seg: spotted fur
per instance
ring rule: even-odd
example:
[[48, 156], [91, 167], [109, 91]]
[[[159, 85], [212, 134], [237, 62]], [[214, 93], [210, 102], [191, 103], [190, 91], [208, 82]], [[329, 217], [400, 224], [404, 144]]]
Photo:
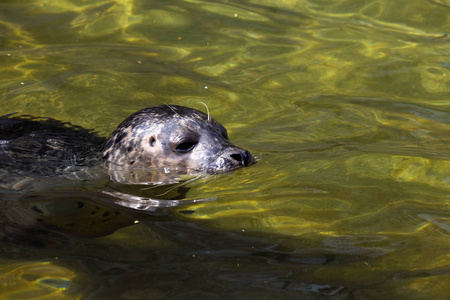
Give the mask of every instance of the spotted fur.
[[[228, 138], [227, 130], [219, 123], [209, 116], [197, 110], [185, 107], [172, 105], [162, 105], [144, 109], [135, 113], [122, 122], [109, 138], [103, 150], [103, 158], [114, 165], [126, 168], [167, 168], [179, 171], [194, 172], [219, 173], [228, 171], [255, 163], [255, 161], [248, 151], [233, 145]], [[195, 144], [190, 151], [181, 150], [183, 142]]]

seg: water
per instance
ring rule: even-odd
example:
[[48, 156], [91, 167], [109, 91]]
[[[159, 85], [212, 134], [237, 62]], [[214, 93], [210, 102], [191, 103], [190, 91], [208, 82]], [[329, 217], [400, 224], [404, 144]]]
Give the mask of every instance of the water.
[[[448, 58], [450, 53], [450, 2], [445, 0], [413, 1], [294, 1], [145, 1], [141, 0], [93, 1], [12, 1], [0, 2], [0, 112], [51, 117], [98, 131], [105, 137], [127, 116], [138, 109], [167, 102], [205, 110], [201, 102], [206, 102], [213, 117], [226, 126], [234, 143], [250, 150], [259, 159], [257, 165], [228, 174], [202, 178], [189, 183], [186, 199], [212, 198], [216, 200], [165, 208], [154, 211], [123, 209], [118, 216], [107, 221], [88, 212], [109, 216], [115, 208], [93, 191], [97, 188], [88, 182], [69, 193], [57, 190], [27, 197], [13, 212], [27, 221], [36, 202], [48, 209], [47, 221], [61, 227], [57, 230], [14, 232], [21, 238], [1, 242], [0, 299], [421, 299], [446, 299], [449, 295], [450, 176], [450, 74]], [[125, 193], [148, 193], [141, 186]], [[80, 198], [87, 206], [79, 207]], [[94, 184], [108, 186], [108, 181]]]

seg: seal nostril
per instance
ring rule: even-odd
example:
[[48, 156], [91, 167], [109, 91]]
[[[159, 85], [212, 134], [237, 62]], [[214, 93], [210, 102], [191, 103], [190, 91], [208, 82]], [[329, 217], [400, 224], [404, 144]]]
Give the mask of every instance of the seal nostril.
[[237, 153], [235, 154], [231, 154], [230, 157], [237, 161], [241, 162], [243, 159], [243, 155], [241, 153]]
[[248, 166], [249, 165], [251, 160], [251, 156], [249, 152], [246, 150], [240, 153], [231, 154], [230, 157], [239, 162], [242, 162], [244, 166]]
[[251, 155], [249, 151], [245, 150], [242, 154], [243, 159], [244, 161], [244, 165], [247, 166], [248, 166], [251, 160]]

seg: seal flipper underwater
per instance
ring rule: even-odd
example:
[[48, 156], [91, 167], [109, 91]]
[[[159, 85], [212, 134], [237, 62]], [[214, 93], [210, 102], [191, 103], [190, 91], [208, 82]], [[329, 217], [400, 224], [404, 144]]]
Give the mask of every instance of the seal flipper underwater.
[[[114, 182], [120, 184], [168, 184], [176, 182], [179, 174], [212, 174], [223, 173], [254, 164], [255, 160], [248, 151], [232, 144], [224, 127], [209, 116], [199, 111], [186, 107], [170, 105], [162, 105], [144, 109], [132, 115], [122, 122], [108, 139], [99, 136], [93, 131], [52, 119], [26, 116], [18, 117], [7, 115], [0, 118], [0, 181], [2, 204], [0, 208], [1, 226], [9, 223], [30, 228], [47, 220], [48, 225], [64, 230], [77, 227], [69, 224], [80, 222], [79, 211], [74, 213], [76, 221], [59, 224], [58, 218], [42, 215], [50, 211], [42, 208], [39, 204], [50, 207], [43, 198], [63, 200], [64, 189], [48, 194], [48, 190], [57, 189], [59, 182], [65, 189], [69, 183], [72, 202], [77, 204], [71, 207], [87, 208], [92, 201], [91, 197], [109, 200], [114, 196], [112, 203], [132, 208], [141, 209], [140, 205], [156, 203], [150, 198], [132, 198], [121, 192], [101, 191], [95, 195], [85, 195], [77, 189], [77, 184], [88, 185], [92, 182], [101, 180], [108, 181], [108, 176]], [[108, 234], [121, 227], [131, 225], [130, 218], [126, 217], [122, 221], [116, 216], [118, 222], [109, 229], [93, 230], [94, 235]], [[167, 207], [181, 203], [181, 201], [161, 203]], [[34, 210], [32, 214], [20, 213], [21, 208]], [[105, 208], [104, 212], [98, 216], [110, 215], [109, 208]], [[139, 205], [133, 205], [133, 199], [142, 199]], [[27, 198], [23, 205], [7, 200], [20, 201]], [[112, 223], [109, 218], [104, 219], [100, 218], [98, 222], [105, 221]], [[35, 193], [41, 193], [33, 200]], [[97, 223], [90, 219], [91, 224]]]

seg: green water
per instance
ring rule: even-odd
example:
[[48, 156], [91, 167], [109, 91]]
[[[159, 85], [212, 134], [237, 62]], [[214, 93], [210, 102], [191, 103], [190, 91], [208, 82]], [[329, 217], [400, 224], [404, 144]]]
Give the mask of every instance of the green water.
[[189, 183], [188, 199], [216, 197], [215, 201], [165, 210], [161, 215], [139, 212], [130, 213], [141, 222], [98, 238], [59, 237], [44, 247], [0, 243], [0, 299], [448, 299], [450, 292], [450, 37], [450, 4], [449, 0], [341, 1], [272, 0], [246, 1], [47, 0], [42, 1], [4, 0], [0, 2], [0, 114], [14, 113], [51, 117], [95, 130], [105, 137], [128, 115], [144, 107], [168, 102], [204, 110], [205, 101], [213, 117], [227, 127], [231, 140], [256, 156], [259, 164], [229, 174], [208, 177]]

